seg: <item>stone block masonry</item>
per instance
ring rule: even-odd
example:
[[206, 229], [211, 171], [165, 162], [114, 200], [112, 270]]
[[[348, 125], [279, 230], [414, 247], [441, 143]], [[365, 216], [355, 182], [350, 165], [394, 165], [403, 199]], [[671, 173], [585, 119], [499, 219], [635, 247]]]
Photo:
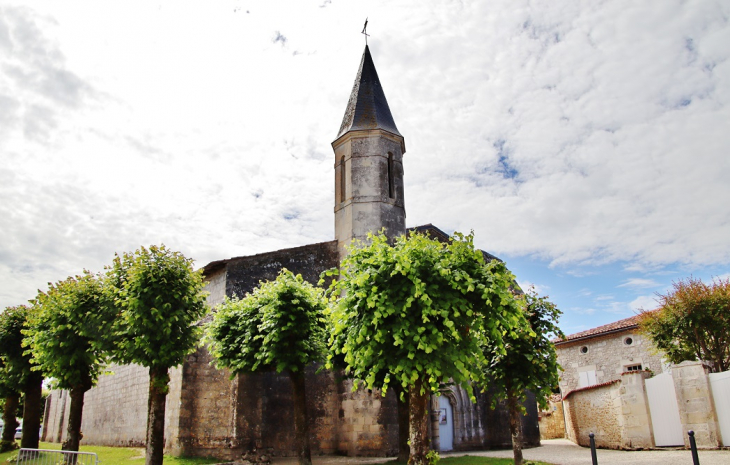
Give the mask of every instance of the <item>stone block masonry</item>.
[[[621, 379], [571, 391], [564, 398], [567, 437], [582, 446], [589, 446], [588, 434], [594, 432], [597, 447], [616, 449], [646, 449], [655, 447], [654, 431], [645, 382], [650, 375], [646, 372], [626, 372], [621, 375]], [[685, 362], [672, 367], [671, 373], [685, 444], [689, 448], [688, 430], [694, 430], [698, 448], [720, 448], [719, 427], [706, 365], [701, 362]]]

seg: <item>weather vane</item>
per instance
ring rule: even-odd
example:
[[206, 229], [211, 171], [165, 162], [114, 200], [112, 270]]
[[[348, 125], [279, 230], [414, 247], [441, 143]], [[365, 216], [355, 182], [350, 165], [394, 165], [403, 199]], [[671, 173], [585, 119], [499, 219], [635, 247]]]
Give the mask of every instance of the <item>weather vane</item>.
[[367, 46], [367, 39], [369, 36], [369, 34], [367, 34], [366, 30], [368, 22], [368, 18], [366, 16], [366, 21], [365, 21], [363, 29], [361, 33], [364, 35], [365, 35], [366, 44]]

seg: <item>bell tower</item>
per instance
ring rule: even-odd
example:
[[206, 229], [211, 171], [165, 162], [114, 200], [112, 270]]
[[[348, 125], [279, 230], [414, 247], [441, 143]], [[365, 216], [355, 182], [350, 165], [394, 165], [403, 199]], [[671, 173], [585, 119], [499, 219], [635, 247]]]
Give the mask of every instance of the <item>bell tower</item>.
[[332, 144], [335, 155], [335, 234], [341, 257], [346, 255], [345, 247], [354, 239], [366, 239], [368, 232], [376, 232], [385, 227], [386, 236], [392, 239], [405, 233], [405, 215], [402, 162], [405, 151], [404, 139], [396, 127], [376, 71], [369, 49], [366, 45], [337, 139]]

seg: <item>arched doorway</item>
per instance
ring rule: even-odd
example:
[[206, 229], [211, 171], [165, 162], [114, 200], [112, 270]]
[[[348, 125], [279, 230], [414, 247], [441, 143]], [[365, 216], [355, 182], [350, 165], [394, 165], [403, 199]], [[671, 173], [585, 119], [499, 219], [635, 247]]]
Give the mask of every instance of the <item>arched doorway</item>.
[[448, 397], [443, 396], [439, 396], [439, 435], [440, 451], [449, 451], [453, 449], [454, 424], [453, 423], [453, 409]]

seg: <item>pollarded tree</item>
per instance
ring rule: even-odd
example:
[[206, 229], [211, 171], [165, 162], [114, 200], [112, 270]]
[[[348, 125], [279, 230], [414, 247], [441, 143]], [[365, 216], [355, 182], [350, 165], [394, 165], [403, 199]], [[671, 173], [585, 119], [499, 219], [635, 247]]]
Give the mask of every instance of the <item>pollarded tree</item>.
[[16, 388], [20, 383], [11, 371], [2, 358], [0, 358], [0, 397], [4, 398], [3, 413], [2, 417], [4, 426], [0, 443], [0, 453], [19, 448], [14, 437], [16, 428], [19, 425], [16, 418], [21, 394]]
[[242, 299], [227, 299], [219, 307], [207, 329], [206, 340], [219, 368], [225, 367], [231, 370], [232, 375], [272, 370], [287, 373], [291, 381], [294, 401], [294, 420], [297, 456], [300, 465], [311, 465], [311, 457], [306, 410], [305, 366], [317, 361], [323, 361], [326, 349], [327, 321], [324, 312], [326, 305], [323, 291], [306, 282], [301, 276], [283, 269], [274, 281], [260, 283], [259, 287]]
[[561, 311], [545, 297], [540, 297], [534, 289], [529, 289], [527, 293], [519, 299], [523, 306], [526, 319], [526, 324], [505, 335], [503, 341], [506, 352], [501, 351], [501, 344], [493, 348], [490, 341], [484, 348], [488, 362], [484, 369], [484, 377], [481, 382], [483, 389], [494, 388], [494, 408], [498, 400], [505, 400], [507, 404], [515, 465], [522, 465], [522, 454], [523, 440], [520, 416], [524, 411], [523, 404], [528, 390], [534, 393], [541, 407], [547, 408], [547, 398], [558, 384], [559, 368], [555, 347], [551, 340], [555, 337], [564, 337], [557, 324]]
[[16, 382], [16, 389], [24, 394], [23, 423], [23, 434], [21, 440], [21, 448], [38, 448], [41, 410], [43, 373], [38, 368], [25, 348], [27, 342], [23, 332], [32, 313], [31, 309], [26, 306], [7, 307], [0, 315], [0, 355], [3, 359], [9, 376]]
[[78, 451], [81, 439], [81, 425], [85, 393], [95, 385], [106, 364], [109, 339], [109, 328], [113, 315], [105, 314], [106, 308], [103, 304], [103, 283], [101, 277], [84, 270], [83, 275], [68, 278], [51, 285], [46, 293], [40, 291], [34, 302], [35, 312], [26, 333], [33, 356], [33, 360], [48, 377], [53, 378], [53, 387], [68, 390], [71, 400], [67, 430], [67, 439], [63, 444], [63, 450]]
[[446, 245], [418, 234], [397, 238], [392, 247], [383, 234], [369, 237], [369, 245], [355, 244], [341, 264], [338, 280], [332, 281], [330, 294], [335, 300], [331, 315], [334, 327], [330, 341], [334, 354], [343, 354], [348, 370], [356, 380], [362, 380], [368, 389], [378, 388], [385, 392], [391, 384], [399, 384], [409, 397], [410, 447], [409, 464], [425, 465], [428, 448], [428, 432], [427, 411], [430, 394], [438, 392], [441, 383], [454, 382], [471, 392], [470, 382], [476, 377], [475, 369], [485, 362], [481, 347], [486, 336], [495, 342], [495, 350], [499, 350], [502, 333], [522, 322], [521, 310], [509, 290], [513, 276], [499, 260], [485, 263], [482, 252], [474, 249], [472, 237], [456, 234]]
[[673, 283], [673, 290], [666, 294], [657, 294], [660, 307], [657, 311], [645, 311], [641, 313], [640, 328], [652, 341], [653, 345], [664, 353], [670, 362], [677, 363], [687, 360], [706, 360], [712, 362], [714, 371], [719, 372], [730, 370], [730, 292], [730, 278], [726, 279], [717, 278], [710, 284], [706, 284], [699, 279], [691, 278]]
[[116, 362], [138, 364], [148, 368], [150, 376], [146, 444], [146, 465], [162, 465], [164, 444], [164, 421], [166, 398], [169, 388], [169, 369], [180, 365], [186, 356], [196, 350], [201, 334], [201, 328], [194, 324], [207, 313], [202, 270], [194, 271], [191, 260], [163, 246], [142, 247], [133, 254], [117, 255], [107, 274], [107, 300], [118, 315], [114, 320], [114, 347], [112, 358]]

